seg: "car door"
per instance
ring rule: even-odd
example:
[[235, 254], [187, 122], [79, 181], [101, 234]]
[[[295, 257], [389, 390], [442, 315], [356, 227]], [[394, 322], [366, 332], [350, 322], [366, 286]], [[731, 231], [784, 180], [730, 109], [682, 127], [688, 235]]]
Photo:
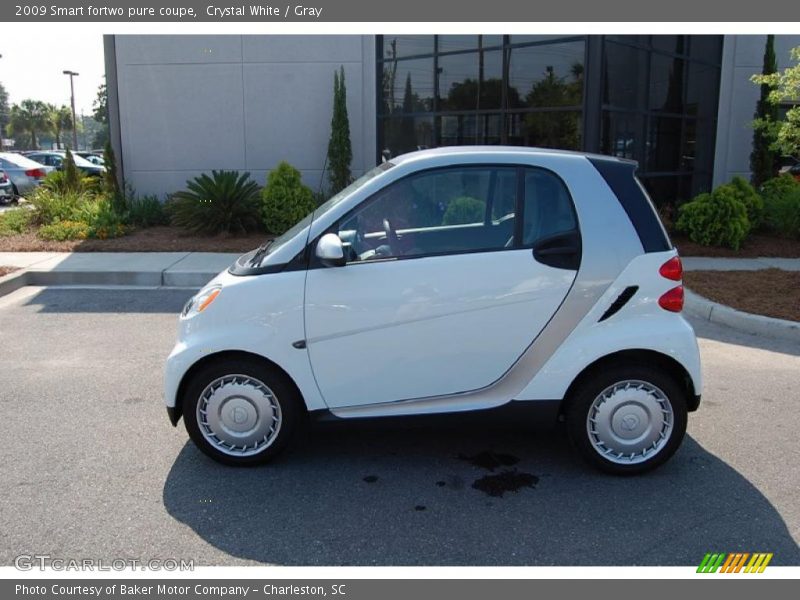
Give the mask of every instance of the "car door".
[[[348, 260], [344, 267], [327, 267], [312, 263], [307, 276], [305, 308], [306, 340], [313, 372], [326, 403], [333, 408], [433, 397], [480, 389], [498, 380], [533, 342], [560, 305], [572, 285], [580, 258], [579, 234], [572, 203], [564, 183], [552, 172], [513, 166], [458, 166], [419, 172], [391, 184], [362, 203], [330, 230], [343, 240]], [[536, 244], [544, 241], [544, 255]]]

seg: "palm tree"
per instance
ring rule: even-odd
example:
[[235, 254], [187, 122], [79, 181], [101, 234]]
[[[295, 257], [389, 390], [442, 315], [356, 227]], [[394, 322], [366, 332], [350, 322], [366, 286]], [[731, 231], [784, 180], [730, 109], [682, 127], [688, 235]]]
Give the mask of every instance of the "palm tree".
[[23, 134], [29, 134], [29, 144], [32, 149], [38, 149], [37, 133], [45, 133], [51, 131], [52, 125], [49, 116], [49, 109], [47, 104], [41, 101], [27, 99], [12, 107], [9, 117], [9, 123], [7, 127], [9, 134], [17, 136]]
[[64, 105], [57, 107], [53, 105], [48, 105], [48, 115], [51, 125], [52, 130], [55, 135], [56, 146], [61, 149], [61, 136], [62, 132], [73, 129], [73, 125], [71, 109]]

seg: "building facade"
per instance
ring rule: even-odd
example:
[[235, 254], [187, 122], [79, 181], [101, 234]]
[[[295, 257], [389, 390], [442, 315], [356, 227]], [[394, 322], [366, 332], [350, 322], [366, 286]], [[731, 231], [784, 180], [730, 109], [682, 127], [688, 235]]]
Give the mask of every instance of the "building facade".
[[[347, 86], [354, 173], [362, 172], [386, 157], [425, 147], [467, 144], [527, 145], [598, 152], [638, 160], [640, 176], [657, 203], [687, 199], [738, 174], [748, 176], [753, 114], [759, 90], [748, 78], [761, 69], [766, 36], [662, 35], [602, 36], [504, 35], [303, 36], [108, 36], [105, 43], [112, 135], [125, 179], [140, 193], [166, 194], [183, 188], [187, 179], [214, 169], [245, 170], [262, 184], [268, 170], [284, 159], [300, 169], [306, 182], [315, 190], [324, 189], [327, 143], [330, 130], [333, 72], [343, 65]], [[776, 51], [781, 67], [788, 65], [788, 49], [800, 44], [800, 36], [777, 36]]]

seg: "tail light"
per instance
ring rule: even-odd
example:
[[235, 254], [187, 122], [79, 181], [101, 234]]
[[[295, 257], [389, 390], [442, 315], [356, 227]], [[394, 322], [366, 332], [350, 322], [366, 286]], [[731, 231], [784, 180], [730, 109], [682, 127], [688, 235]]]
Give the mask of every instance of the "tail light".
[[661, 296], [658, 301], [659, 306], [665, 310], [672, 312], [679, 312], [683, 309], [684, 301], [684, 289], [682, 285], [672, 288]]
[[35, 168], [31, 169], [25, 170], [25, 174], [29, 177], [40, 179], [46, 177], [46, 173], [43, 169], [39, 168]]
[[674, 281], [680, 281], [682, 278], [682, 263], [679, 256], [675, 256], [662, 265], [659, 270], [659, 274], [667, 279]]

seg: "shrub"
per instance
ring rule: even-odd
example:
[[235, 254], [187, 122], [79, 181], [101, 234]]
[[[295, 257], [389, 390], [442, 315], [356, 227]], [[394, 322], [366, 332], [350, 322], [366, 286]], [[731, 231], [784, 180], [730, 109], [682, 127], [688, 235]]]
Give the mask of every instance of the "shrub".
[[748, 181], [740, 176], [736, 176], [732, 180], [730, 184], [728, 184], [738, 197], [745, 205], [751, 227], [754, 231], [762, 226], [764, 217], [764, 202], [762, 198]]
[[29, 197], [33, 210], [33, 222], [40, 225], [48, 225], [57, 221], [68, 220], [74, 220], [74, 216], [82, 204], [87, 201], [88, 196], [77, 191], [66, 189], [60, 191], [40, 187]]
[[0, 236], [12, 235], [22, 233], [28, 229], [33, 216], [32, 211], [24, 208], [16, 208], [0, 213]]
[[90, 235], [90, 229], [87, 224], [79, 221], [64, 220], [50, 224], [41, 226], [38, 231], [38, 236], [44, 240], [59, 241], [82, 239], [87, 239]]
[[53, 171], [46, 176], [41, 185], [41, 188], [52, 192], [61, 193], [72, 191], [80, 193], [92, 193], [98, 191], [99, 187], [97, 178], [89, 177], [79, 173], [76, 179], [70, 179], [65, 171]]
[[346, 99], [347, 94], [344, 69], [342, 65], [339, 71], [334, 73], [333, 110], [331, 125], [331, 131], [328, 148], [329, 177], [331, 186], [330, 191], [331, 195], [336, 194], [350, 184], [352, 178], [350, 168], [352, 157], [349, 122]]
[[676, 225], [678, 230], [686, 233], [691, 240], [704, 246], [723, 246], [738, 249], [750, 231], [750, 225], [747, 214], [747, 208], [731, 185], [717, 187], [712, 193], [701, 194], [692, 201], [681, 206], [678, 211], [679, 217]]
[[764, 199], [765, 211], [765, 224], [772, 230], [782, 235], [800, 238], [800, 182], [796, 181], [792, 176], [785, 174], [769, 180], [762, 187], [761, 193]]
[[302, 183], [300, 172], [283, 160], [278, 166], [269, 173], [266, 185], [261, 192], [261, 211], [264, 224], [268, 232], [277, 235], [282, 234], [299, 221], [315, 208], [313, 191]]
[[783, 174], [766, 181], [761, 188], [760, 192], [765, 204], [765, 210], [769, 203], [782, 197], [793, 193], [800, 188], [800, 183], [791, 174]]
[[187, 190], [175, 193], [172, 198], [170, 211], [173, 224], [198, 234], [239, 233], [250, 231], [258, 228], [258, 185], [250, 179], [249, 173], [240, 174], [235, 171], [212, 171], [211, 176], [204, 174], [192, 180], [187, 181]]
[[64, 175], [64, 185], [71, 190], [78, 190], [79, 188], [82, 175], [76, 166], [72, 152], [67, 147], [65, 154], [65, 156], [62, 167], [62, 171]]
[[442, 218], [442, 225], [454, 225], [480, 222], [484, 222], [486, 207], [484, 203], [479, 200], [468, 196], [464, 196], [451, 200]]
[[137, 227], [150, 227], [160, 225], [167, 225], [169, 220], [163, 205], [156, 196], [144, 196], [142, 197], [132, 197], [128, 200], [127, 205], [128, 223]]
[[125, 214], [121, 214], [117, 211], [111, 198], [107, 197], [101, 197], [83, 203], [76, 211], [74, 215], [74, 220], [86, 224], [88, 228], [88, 236], [93, 238], [104, 239], [124, 236], [128, 231]]

